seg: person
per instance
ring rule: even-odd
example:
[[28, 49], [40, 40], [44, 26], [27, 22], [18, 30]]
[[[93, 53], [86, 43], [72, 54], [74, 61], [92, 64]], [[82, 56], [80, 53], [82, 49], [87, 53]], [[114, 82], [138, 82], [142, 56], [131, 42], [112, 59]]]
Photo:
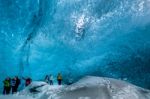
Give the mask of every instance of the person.
[[26, 78], [23, 77], [23, 80], [25, 80], [25, 85], [26, 87], [31, 84], [32, 80], [30, 77]]
[[31, 84], [32, 80], [31, 78], [27, 78], [26, 81], [25, 87], [26, 86], [27, 86]]
[[16, 78], [13, 78], [11, 81], [12, 94], [14, 94], [16, 91]]
[[14, 77], [16, 78], [16, 82], [15, 89], [16, 93], [18, 90], [18, 88], [20, 84], [20, 78], [19, 80], [18, 76]]
[[8, 89], [9, 94], [11, 90], [11, 78], [9, 76], [8, 79], [10, 86], [9, 85]]
[[62, 83], [62, 76], [59, 72], [57, 77], [58, 85], [61, 85]]
[[10, 92], [10, 78], [9, 77], [7, 78], [3, 81], [4, 87], [3, 92], [4, 96], [5, 94], [9, 94]]
[[53, 77], [50, 73], [50, 78], [49, 76], [50, 81], [50, 85], [53, 85]]
[[50, 83], [50, 79], [48, 75], [46, 75], [45, 80], [45, 82], [49, 84]]

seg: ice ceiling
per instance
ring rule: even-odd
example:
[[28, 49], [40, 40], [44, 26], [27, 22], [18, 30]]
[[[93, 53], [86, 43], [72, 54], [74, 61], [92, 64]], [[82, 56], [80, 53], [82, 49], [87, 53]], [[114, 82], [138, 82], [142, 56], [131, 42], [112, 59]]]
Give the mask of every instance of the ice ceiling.
[[143, 87], [150, 88], [150, 18], [150, 0], [0, 0], [0, 75], [0, 79], [3, 81], [4, 77], [17, 75], [22, 76], [30, 76], [36, 80], [42, 79], [46, 74], [51, 74], [56, 75], [59, 71], [63, 74], [65, 83], [71, 80], [75, 81], [81, 77], [88, 75], [92, 75], [110, 77], [121, 79], [124, 79], [135, 84]]

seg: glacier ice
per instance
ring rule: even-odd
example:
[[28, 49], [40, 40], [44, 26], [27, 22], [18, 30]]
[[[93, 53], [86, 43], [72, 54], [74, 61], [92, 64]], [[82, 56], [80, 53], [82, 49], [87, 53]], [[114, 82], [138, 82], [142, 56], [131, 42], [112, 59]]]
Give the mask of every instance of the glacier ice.
[[150, 5], [150, 1], [148, 0], [86, 0], [0, 0], [0, 76], [0, 81], [2, 81], [5, 77], [18, 75], [21, 76], [30, 76], [36, 80], [42, 79], [46, 74], [53, 74], [55, 77], [59, 71], [64, 75], [64, 80], [67, 84], [70, 80], [75, 81], [82, 77], [86, 75], [92, 75], [110, 77], [121, 79], [125, 79], [128, 81], [145, 88], [150, 88], [150, 51], [149, 53], [150, 47]]
[[[61, 86], [55, 85], [51, 86], [47, 84], [44, 82], [34, 82], [22, 91], [18, 93], [13, 96], [0, 96], [0, 99], [9, 99], [9, 98], [13, 99], [14, 96], [14, 99], [33, 99], [31, 98], [36, 99], [149, 99], [150, 97], [150, 91], [133, 85], [129, 83], [122, 81], [109, 78], [104, 78], [88, 76], [71, 85], [67, 86]], [[36, 92], [32, 92], [29, 90], [33, 88], [38, 91], [35, 93]]]

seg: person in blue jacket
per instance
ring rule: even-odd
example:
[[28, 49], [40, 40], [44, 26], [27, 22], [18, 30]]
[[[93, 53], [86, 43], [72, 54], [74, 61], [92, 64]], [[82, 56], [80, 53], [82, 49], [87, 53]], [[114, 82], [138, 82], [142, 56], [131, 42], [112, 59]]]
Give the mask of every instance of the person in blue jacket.
[[11, 81], [12, 94], [16, 93], [17, 92], [16, 89], [16, 78], [13, 78]]

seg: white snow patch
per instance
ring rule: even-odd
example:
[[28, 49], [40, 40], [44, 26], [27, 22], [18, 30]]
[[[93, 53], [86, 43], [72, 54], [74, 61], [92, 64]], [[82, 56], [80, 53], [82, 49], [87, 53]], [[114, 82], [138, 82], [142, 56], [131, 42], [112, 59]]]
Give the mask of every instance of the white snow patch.
[[53, 86], [49, 85], [44, 82], [34, 82], [29, 86], [22, 91], [12, 96], [0, 96], [0, 99], [150, 99], [150, 91], [133, 85], [123, 81], [109, 78], [104, 78], [88, 76], [84, 78], [78, 81], [78, 82], [68, 86], [66, 85], [62, 86], [54, 85]]

